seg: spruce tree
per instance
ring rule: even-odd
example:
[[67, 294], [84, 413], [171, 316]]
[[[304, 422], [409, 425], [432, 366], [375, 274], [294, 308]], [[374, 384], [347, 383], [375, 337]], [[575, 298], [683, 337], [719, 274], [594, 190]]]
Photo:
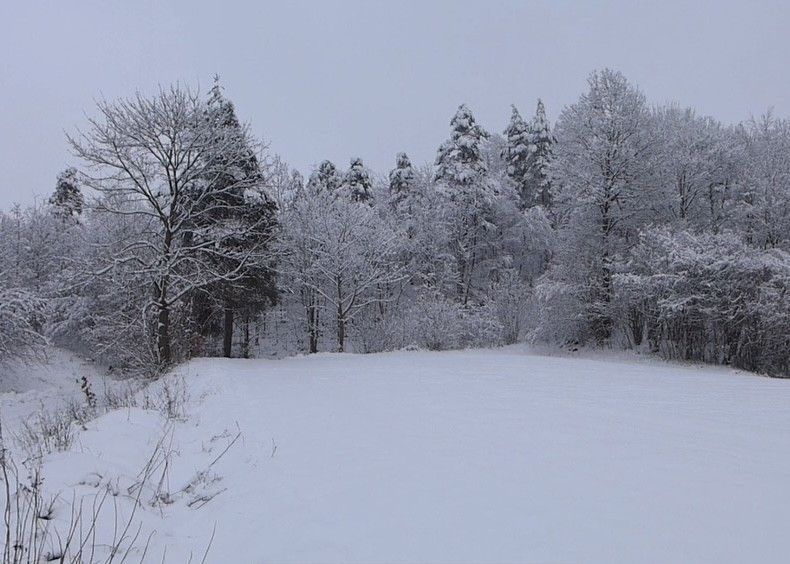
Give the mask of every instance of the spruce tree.
[[549, 167], [552, 157], [552, 150], [554, 141], [547, 118], [543, 102], [538, 99], [535, 117], [530, 125], [531, 142], [530, 153], [527, 163], [527, 181], [532, 198], [532, 205], [540, 204], [547, 209], [551, 206], [551, 184], [549, 174]]
[[455, 258], [456, 268], [456, 287], [458, 298], [463, 304], [467, 304], [474, 290], [473, 285], [482, 283], [482, 278], [476, 274], [480, 271], [487, 240], [487, 232], [493, 231], [492, 216], [492, 204], [495, 197], [495, 192], [487, 174], [487, 166], [482, 145], [489, 135], [476, 122], [468, 107], [461, 104], [451, 121], [451, 136], [438, 149], [435, 165], [435, 179], [447, 197], [445, 212], [450, 232], [450, 251]]
[[451, 131], [451, 137], [442, 144], [438, 150], [435, 162], [435, 180], [444, 184], [452, 191], [472, 195], [477, 191], [485, 190], [482, 179], [487, 171], [487, 167], [483, 153], [482, 142], [490, 136], [476, 122], [472, 113], [466, 105], [462, 103], [450, 123]]
[[411, 205], [414, 195], [416, 181], [415, 172], [409, 158], [405, 153], [401, 152], [396, 157], [396, 167], [389, 172], [389, 181], [390, 203], [394, 210], [400, 214], [411, 215], [414, 211]]
[[291, 172], [287, 185], [287, 190], [289, 198], [288, 201], [292, 201], [297, 195], [302, 193], [304, 190], [305, 183], [302, 175], [299, 171], [294, 169]]
[[534, 196], [530, 189], [530, 164], [533, 147], [529, 128], [514, 105], [512, 108], [511, 118], [508, 126], [503, 132], [506, 137], [507, 144], [501, 157], [505, 160], [507, 177], [513, 182], [518, 194], [520, 209], [526, 209], [532, 205]]
[[[244, 131], [236, 115], [234, 105], [223, 96], [217, 77], [209, 95], [206, 117], [216, 127], [216, 147], [207, 157], [216, 161], [215, 172], [203, 188], [210, 193], [203, 199], [214, 211], [207, 215], [203, 225], [196, 225], [192, 235], [203, 240], [216, 239], [223, 252], [218, 255], [224, 270], [239, 269], [239, 274], [229, 281], [219, 282], [204, 290], [209, 299], [196, 301], [217, 304], [207, 306], [212, 309], [221, 308], [223, 312], [223, 354], [231, 357], [232, 349], [234, 321], [237, 313], [242, 315], [245, 332], [243, 355], [248, 355], [248, 324], [251, 317], [276, 300], [275, 276], [269, 264], [263, 261], [255, 261], [236, 265], [234, 256], [249, 248], [258, 248], [260, 256], [267, 249], [276, 225], [276, 204], [263, 189], [263, 175], [253, 147], [247, 147], [247, 158], [233, 166], [227, 166], [223, 148], [244, 138]], [[227, 186], [234, 186], [234, 190], [227, 190]]]
[[365, 167], [361, 158], [356, 157], [351, 159], [350, 164], [350, 168], [345, 177], [343, 185], [345, 192], [352, 201], [357, 202], [369, 202], [372, 197], [372, 183], [369, 172]]
[[324, 160], [319, 165], [317, 169], [313, 171], [308, 180], [307, 185], [308, 191], [314, 194], [317, 194], [325, 191], [331, 194], [335, 193], [342, 186], [343, 180], [337, 170], [336, 166], [330, 160]]
[[75, 168], [67, 168], [58, 175], [55, 190], [53, 194], [49, 199], [49, 203], [52, 207], [52, 214], [64, 221], [76, 221], [82, 213], [84, 206], [84, 199], [79, 187], [77, 177], [77, 172]]

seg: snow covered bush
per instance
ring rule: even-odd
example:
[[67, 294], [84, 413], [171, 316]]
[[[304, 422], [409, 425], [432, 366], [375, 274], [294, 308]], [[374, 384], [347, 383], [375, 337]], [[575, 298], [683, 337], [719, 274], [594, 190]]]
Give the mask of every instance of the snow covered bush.
[[36, 356], [40, 351], [42, 346], [46, 344], [46, 339], [41, 333], [47, 307], [45, 301], [28, 291], [19, 289], [0, 289], [0, 361], [11, 359], [29, 359]]
[[466, 348], [495, 346], [506, 343], [507, 332], [499, 315], [503, 315], [496, 305], [486, 306], [466, 306], [435, 292], [425, 291], [412, 301], [403, 303], [401, 307], [397, 307], [384, 311], [371, 312], [355, 319], [353, 327], [354, 351], [364, 353], [390, 351], [413, 347], [431, 350], [449, 350]]
[[436, 294], [424, 293], [416, 301], [412, 307], [410, 318], [412, 339], [417, 346], [431, 350], [447, 350], [478, 346], [487, 346], [499, 344], [502, 328], [493, 311], [486, 307], [466, 307], [459, 303]]
[[75, 430], [73, 424], [78, 420], [79, 412], [70, 406], [58, 409], [50, 410], [43, 408], [32, 417], [22, 422], [20, 431], [16, 438], [20, 446], [31, 456], [41, 456], [48, 453], [67, 450], [73, 442]]
[[382, 308], [375, 306], [368, 308], [359, 315], [354, 318], [351, 329], [352, 342], [354, 351], [360, 353], [371, 353], [398, 350], [413, 344], [408, 315], [409, 311], [395, 306]]
[[499, 273], [498, 279], [493, 282], [488, 294], [492, 310], [495, 314], [502, 331], [501, 337], [504, 344], [514, 344], [520, 339], [526, 325], [527, 317], [527, 308], [531, 293], [530, 288], [511, 268]]
[[565, 345], [571, 343], [577, 343], [584, 340], [586, 325], [582, 311], [584, 307], [579, 285], [545, 276], [538, 281], [528, 305], [528, 310], [530, 314], [528, 340], [535, 342], [545, 342]]
[[728, 364], [777, 376], [790, 377], [790, 254], [778, 249], [759, 251], [749, 246], [735, 233], [697, 234], [687, 231], [674, 232], [667, 229], [653, 229], [643, 233], [629, 260], [614, 278], [617, 299], [623, 306], [624, 315], [617, 321], [636, 347], [646, 340], [650, 349], [667, 357]]
[[[172, 432], [167, 428], [142, 468], [128, 487], [119, 487], [120, 479], [104, 481], [101, 475], [94, 473], [95, 480], [84, 480], [69, 486], [72, 491], [53, 494], [46, 488], [45, 465], [39, 452], [18, 462], [4, 441], [3, 430], [0, 425], [0, 473], [4, 486], [0, 494], [0, 509], [4, 517], [0, 526], [1, 564], [29, 564], [43, 562], [78, 564], [89, 562], [145, 562], [154, 530], [146, 536], [141, 534], [143, 527], [142, 512], [146, 505], [155, 506], [160, 503], [172, 502], [168, 480], [172, 454]], [[195, 501], [211, 500], [218, 493], [202, 493]], [[205, 563], [211, 544], [209, 539], [201, 560]], [[61, 445], [60, 450], [66, 450], [69, 445]], [[162, 560], [168, 555], [165, 548]]]
[[164, 418], [169, 421], [185, 421], [188, 415], [187, 410], [190, 397], [186, 382], [182, 376], [174, 376], [170, 375], [154, 383], [143, 392], [142, 404], [145, 409], [151, 409], [159, 411]]

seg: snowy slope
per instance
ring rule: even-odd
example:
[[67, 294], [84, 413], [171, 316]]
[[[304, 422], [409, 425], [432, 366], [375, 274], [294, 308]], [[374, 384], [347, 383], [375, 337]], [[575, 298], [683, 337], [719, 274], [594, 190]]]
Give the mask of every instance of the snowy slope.
[[[360, 356], [323, 354], [280, 360], [196, 360], [179, 370], [189, 388], [188, 417], [174, 426], [167, 484], [172, 499], [137, 513], [145, 531], [156, 529], [149, 548], [150, 562], [160, 562], [166, 546], [166, 562], [185, 562], [191, 552], [199, 557], [217, 526], [207, 562], [785, 562], [790, 551], [790, 383], [723, 369], [676, 366], [660, 363], [546, 357], [507, 351], [407, 352]], [[45, 465], [48, 488], [54, 492], [76, 486], [82, 496], [100, 483], [130, 484], [166, 425], [159, 413], [138, 408], [116, 411], [90, 423], [72, 452], [51, 454]], [[208, 466], [207, 479], [183, 491]], [[194, 500], [218, 494], [199, 509]], [[240, 430], [240, 438], [211, 466]]]
[[41, 410], [43, 406], [53, 409], [75, 399], [83, 399], [78, 380], [85, 374], [95, 393], [100, 394], [106, 385], [114, 385], [114, 382], [104, 378], [104, 368], [62, 349], [48, 346], [41, 359], [31, 364], [12, 362], [0, 363], [0, 419], [7, 430], [16, 428], [19, 421]]

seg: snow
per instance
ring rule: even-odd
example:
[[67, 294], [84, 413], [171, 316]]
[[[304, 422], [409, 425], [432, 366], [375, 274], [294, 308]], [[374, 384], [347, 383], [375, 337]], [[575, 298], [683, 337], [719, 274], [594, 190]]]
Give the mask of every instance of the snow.
[[85, 374], [95, 393], [101, 393], [105, 385], [114, 385], [115, 381], [104, 378], [104, 369], [99, 366], [65, 350], [53, 347], [47, 347], [38, 361], [28, 364], [15, 361], [0, 363], [0, 418], [5, 429], [16, 429], [20, 421], [39, 411], [44, 407], [54, 409], [65, 404], [69, 401], [83, 398], [78, 380]]
[[[155, 445], [164, 437], [171, 453], [165, 486], [173, 498], [154, 507], [147, 501], [136, 516], [146, 533], [156, 529], [148, 551], [152, 562], [160, 562], [166, 546], [167, 562], [186, 562], [191, 554], [200, 557], [217, 525], [207, 562], [784, 562], [790, 549], [790, 449], [790, 383], [727, 369], [608, 358], [566, 358], [506, 349], [456, 352], [404, 352], [363, 355], [322, 354], [278, 360], [196, 359], [164, 380], [174, 387], [183, 379], [188, 395], [185, 419], [168, 423], [158, 411], [133, 407], [111, 412], [89, 423], [70, 452], [50, 454], [43, 465], [47, 488], [53, 493], [75, 487], [82, 496], [107, 483], [118, 489], [133, 483]], [[201, 508], [189, 507], [196, 498], [217, 494]], [[148, 392], [161, 395], [161, 382]]]

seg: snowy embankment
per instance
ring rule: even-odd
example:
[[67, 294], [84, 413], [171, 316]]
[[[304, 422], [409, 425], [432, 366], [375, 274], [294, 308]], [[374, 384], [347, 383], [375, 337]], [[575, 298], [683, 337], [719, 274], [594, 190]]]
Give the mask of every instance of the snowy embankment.
[[119, 382], [102, 377], [103, 368], [63, 349], [47, 347], [42, 358], [30, 364], [23, 364], [18, 362], [0, 363], [0, 414], [3, 424], [16, 429], [20, 422], [29, 419], [43, 409], [57, 409], [70, 402], [83, 400], [79, 379], [85, 376], [96, 393], [101, 394], [106, 386], [115, 387]]
[[[186, 398], [184, 412], [168, 423], [159, 411], [136, 406], [111, 412], [87, 424], [69, 451], [47, 455], [43, 468], [47, 491], [68, 499], [110, 491], [123, 520], [138, 499], [132, 530], [141, 525], [140, 540], [150, 538], [149, 561], [177, 562], [186, 562], [191, 552], [199, 561], [215, 530], [206, 562], [784, 562], [790, 552], [790, 383], [724, 369], [676, 366], [652, 361], [612, 361], [539, 356], [502, 350], [437, 353], [407, 352], [371, 355], [318, 355], [280, 360], [196, 360], [169, 375], [170, 394]], [[153, 451], [159, 459], [144, 488], [134, 489]], [[110, 524], [98, 533], [111, 535]]]

